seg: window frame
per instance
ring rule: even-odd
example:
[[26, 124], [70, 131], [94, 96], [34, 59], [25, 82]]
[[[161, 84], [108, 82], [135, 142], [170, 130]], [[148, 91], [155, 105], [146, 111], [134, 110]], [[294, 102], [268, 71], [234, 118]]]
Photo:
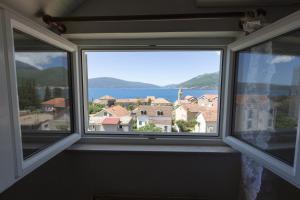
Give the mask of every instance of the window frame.
[[[206, 140], [204, 139], [219, 141], [222, 139], [222, 135], [220, 131], [220, 120], [222, 104], [222, 89], [224, 77], [225, 58], [227, 47], [226, 49], [226, 45], [215, 45], [211, 46], [205, 45], [206, 46], [198, 45], [161, 45], [157, 44], [155, 45], [151, 44], [137, 45], [133, 44], [104, 46], [100, 45], [91, 46], [79, 45], [80, 59], [81, 64], [82, 68], [82, 89], [83, 97], [84, 129], [84, 133], [82, 137], [87, 141], [91, 141], [95, 138], [104, 138], [104, 140], [108, 139], [108, 141], [131, 141], [135, 141], [135, 138], [144, 139], [146, 144], [148, 139], [157, 139], [157, 143], [162, 144], [169, 143], [179, 144], [177, 139], [182, 139], [184, 142], [184, 144], [194, 143], [196, 141]], [[93, 131], [88, 131], [87, 126], [88, 128], [88, 85], [87, 60], [85, 57], [85, 52], [110, 52], [119, 52], [126, 51], [124, 52], [137, 51], [202, 51], [221, 51], [220, 59], [219, 78], [220, 87], [219, 88], [218, 110], [217, 129], [216, 134], [199, 133], [198, 132], [196, 136], [194, 133], [177, 135], [170, 133], [157, 134], [157, 133], [147, 133], [128, 132], [124, 134], [120, 133], [116, 133]], [[131, 142], [128, 144], [132, 144]]]
[[236, 52], [244, 49], [267, 41], [296, 30], [300, 28], [300, 11], [298, 11], [273, 23], [228, 45], [227, 52], [227, 61], [226, 66], [224, 95], [228, 98], [224, 98], [224, 105], [222, 126], [221, 131], [223, 134], [223, 141], [235, 149], [252, 158], [260, 164], [299, 188], [300, 188], [300, 110], [299, 112], [297, 133], [295, 150], [294, 165], [291, 166], [275, 157], [268, 154], [232, 136], [234, 118], [234, 91], [236, 75], [235, 73], [236, 69]]
[[[15, 182], [32, 171], [47, 161], [54, 156], [73, 144], [81, 138], [82, 129], [81, 122], [80, 91], [78, 61], [78, 47], [74, 44], [58, 35], [50, 31], [38, 24], [8, 9], [3, 9], [4, 17], [4, 29], [5, 33], [2, 38], [5, 38], [5, 59], [7, 60], [8, 86], [8, 92], [10, 101], [8, 106], [10, 110], [12, 123], [11, 128], [13, 142], [14, 154], [15, 159], [13, 168], [15, 169]], [[23, 159], [21, 128], [19, 121], [19, 109], [15, 60], [15, 53], [13, 31], [15, 29], [54, 46], [67, 51], [70, 56], [69, 63], [71, 63], [69, 69], [71, 72], [70, 76], [73, 84], [69, 86], [73, 93], [71, 97], [74, 101], [69, 105], [72, 105], [73, 115], [69, 116], [72, 121], [73, 119], [73, 130], [68, 136], [58, 141], [47, 146], [31, 156], [27, 159]]]

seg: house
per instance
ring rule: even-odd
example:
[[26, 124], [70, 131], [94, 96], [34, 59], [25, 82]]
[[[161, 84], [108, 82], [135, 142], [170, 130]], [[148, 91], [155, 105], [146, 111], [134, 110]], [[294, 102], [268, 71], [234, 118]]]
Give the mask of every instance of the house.
[[179, 105], [175, 110], [175, 119], [176, 121], [181, 120], [187, 121], [191, 120], [196, 119], [197, 116], [199, 112], [204, 111], [205, 111], [209, 108], [202, 106], [201, 106], [197, 104], [187, 103], [186, 103]]
[[127, 132], [131, 130], [131, 126], [132, 118], [127, 110], [121, 106], [117, 105], [116, 106], [112, 106], [107, 108], [105, 108], [99, 112], [98, 113], [89, 115], [89, 128], [87, 128], [91, 131], [106, 131], [119, 132], [119, 131], [123, 132]]
[[218, 95], [216, 94], [205, 94], [198, 98], [198, 103], [200, 106], [213, 107], [217, 107], [218, 103]]
[[134, 98], [124, 98], [122, 99], [116, 99], [115, 104], [118, 105], [122, 106], [123, 107], [128, 108], [132, 106], [133, 107], [139, 105], [146, 105], [147, 103], [148, 102], [144, 99]]
[[235, 115], [240, 119], [238, 123], [235, 124], [235, 131], [254, 131], [273, 130], [275, 127], [276, 108], [275, 104], [268, 96], [262, 95], [236, 95], [236, 106]]
[[188, 95], [189, 96], [185, 96], [184, 99], [185, 100], [189, 102], [190, 103], [197, 103], [198, 101], [196, 97]]
[[156, 106], [172, 106], [173, 104], [164, 98], [154, 98], [156, 99], [151, 100], [151, 105]]
[[152, 123], [157, 127], [161, 128], [163, 132], [171, 132], [172, 128], [172, 106], [159, 106], [141, 105], [143, 106], [138, 106], [134, 111], [134, 112], [136, 116], [137, 123], [137, 127], [138, 129], [147, 124]]
[[199, 113], [196, 118], [197, 125], [196, 123], [195, 127], [194, 132], [201, 133], [216, 133], [217, 131], [217, 110], [207, 110], [209, 111], [204, 111]]
[[66, 109], [66, 107], [67, 107], [65, 98], [54, 98], [52, 99], [51, 99], [47, 101], [41, 103], [41, 107], [44, 112], [51, 112], [56, 111], [56, 112]]
[[96, 99], [92, 102], [95, 104], [99, 104], [107, 106], [111, 106], [115, 104], [116, 99], [114, 97], [107, 95], [101, 97], [98, 99]]

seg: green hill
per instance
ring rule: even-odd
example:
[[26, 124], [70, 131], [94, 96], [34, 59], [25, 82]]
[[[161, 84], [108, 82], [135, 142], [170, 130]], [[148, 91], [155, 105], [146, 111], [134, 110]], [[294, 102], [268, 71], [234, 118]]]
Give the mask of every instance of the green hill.
[[68, 72], [66, 68], [62, 67], [54, 67], [48, 68], [41, 70], [33, 66], [23, 62], [17, 61], [16, 60], [17, 74], [18, 80], [27, 79], [35, 80], [37, 86], [67, 86], [67, 80], [68, 80], [67, 76]]
[[108, 77], [100, 77], [98, 78], [93, 78], [88, 80], [88, 84], [90, 88], [159, 88], [159, 86], [152, 84], [145, 83], [139, 82], [126, 81], [124, 80]]
[[219, 73], [217, 72], [213, 73], [211, 73], [203, 74], [191, 79], [181, 83], [177, 85], [177, 87], [188, 88], [193, 88], [210, 89], [214, 89], [218, 87], [219, 79]]

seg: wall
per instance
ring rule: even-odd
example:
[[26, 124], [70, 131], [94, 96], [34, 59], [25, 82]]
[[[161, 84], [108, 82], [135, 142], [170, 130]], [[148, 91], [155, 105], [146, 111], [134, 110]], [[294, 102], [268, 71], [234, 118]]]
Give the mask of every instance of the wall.
[[211, 199], [237, 199], [239, 187], [240, 173], [240, 157], [238, 153], [167, 153], [151, 152], [147, 153], [137, 152], [91, 152], [68, 151], [62, 153], [20, 181], [3, 193], [0, 197], [1, 200], [28, 199], [32, 200], [63, 199], [81, 200], [85, 199], [89, 199], [96, 194], [122, 194], [178, 196], [182, 196], [203, 197]]

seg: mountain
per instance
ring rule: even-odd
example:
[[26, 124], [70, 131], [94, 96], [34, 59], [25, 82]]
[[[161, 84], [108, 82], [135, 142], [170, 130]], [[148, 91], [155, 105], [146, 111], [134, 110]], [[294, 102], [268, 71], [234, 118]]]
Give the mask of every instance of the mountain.
[[182, 83], [178, 84], [178, 87], [187, 88], [195, 88], [210, 89], [214, 89], [218, 87], [219, 79], [219, 73], [217, 72], [213, 73], [209, 73], [200, 75]]
[[161, 87], [156, 85], [147, 83], [137, 82], [127, 81], [119, 79], [108, 77], [101, 77], [99, 78], [93, 78], [88, 80], [88, 84], [90, 88], [159, 88]]
[[66, 83], [68, 73], [67, 69], [63, 67], [54, 67], [48, 68], [41, 70], [29, 64], [20, 61], [16, 61], [17, 73], [18, 80], [27, 79], [34, 79], [37, 85], [40, 86], [67, 86], [67, 81]]
[[213, 73], [208, 73], [199, 75], [191, 79], [184, 82], [178, 84], [174, 84], [165, 86], [165, 87], [170, 88], [180, 88], [178, 87], [187, 88], [192, 88], [211, 89], [215, 89], [218, 87], [219, 79], [219, 73], [217, 72]]
[[161, 87], [157, 85], [139, 82], [126, 81], [124, 80], [108, 77], [102, 77], [89, 79], [88, 82], [90, 88], [180, 88], [178, 87], [187, 88], [191, 88], [212, 89], [216, 89], [218, 85], [219, 79], [219, 75], [216, 71], [216, 73], [203, 74], [186, 81], [179, 84], [172, 84]]

